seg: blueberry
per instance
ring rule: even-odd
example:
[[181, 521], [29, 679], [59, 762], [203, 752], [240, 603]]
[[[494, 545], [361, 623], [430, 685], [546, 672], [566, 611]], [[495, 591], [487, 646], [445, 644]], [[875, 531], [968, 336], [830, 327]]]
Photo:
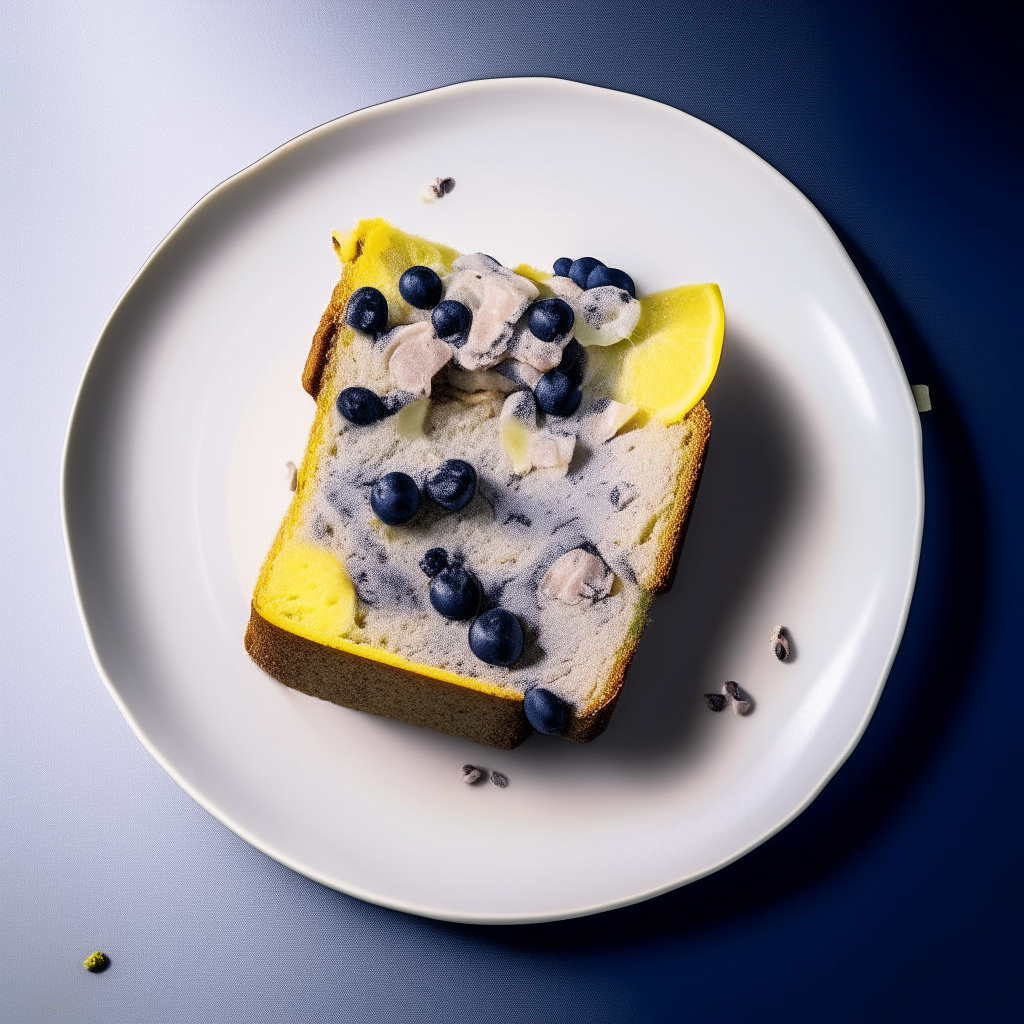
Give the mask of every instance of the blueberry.
[[574, 261], [571, 265], [568, 275], [580, 288], [586, 288], [587, 277], [595, 267], [604, 266], [602, 262], [593, 257], [584, 257]]
[[521, 655], [524, 642], [522, 627], [515, 615], [502, 608], [495, 608], [487, 611], [475, 619], [470, 629], [469, 636], [470, 647], [475, 656], [487, 664], [506, 666], [512, 665]]
[[559, 735], [564, 731], [569, 715], [569, 710], [565, 702], [545, 688], [535, 687], [527, 692], [524, 699], [524, 710], [529, 723], [539, 732], [550, 735]]
[[558, 368], [545, 373], [538, 382], [535, 389], [535, 395], [538, 406], [546, 413], [563, 417], [571, 415], [579, 407], [582, 397], [582, 392], [577, 381]]
[[599, 264], [588, 274], [585, 285], [586, 289], [610, 285], [627, 291], [631, 297], [636, 298], [635, 285], [631, 277], [623, 271], [615, 268], [609, 268]]
[[554, 275], [561, 277], [568, 277], [573, 262], [571, 258], [567, 257], [561, 257], [554, 262], [553, 267]]
[[391, 472], [380, 478], [373, 486], [370, 499], [373, 510], [381, 521], [389, 525], [401, 525], [410, 521], [418, 510], [420, 502], [420, 492], [413, 478], [402, 472]]
[[560, 364], [557, 368], [560, 372], [566, 375], [577, 385], [581, 385], [584, 378], [587, 358], [586, 350], [574, 337], [564, 348]]
[[428, 550], [420, 561], [419, 566], [424, 573], [429, 577], [433, 577], [448, 567], [448, 556], [444, 548], [436, 547]]
[[[431, 322], [439, 338], [450, 340], [460, 335], [463, 339], [468, 334], [472, 321], [472, 313], [468, 307], [455, 300], [442, 300], [433, 310], [431, 317]], [[450, 341], [458, 346], [458, 341]]]
[[385, 417], [387, 413], [384, 403], [378, 395], [369, 389], [358, 386], [354, 386], [343, 389], [336, 400], [336, 407], [340, 415], [346, 420], [354, 424], [362, 426], [371, 424]]
[[430, 309], [437, 305], [442, 297], [442, 284], [438, 274], [428, 267], [418, 265], [409, 268], [402, 275], [399, 281], [399, 291], [403, 299], [415, 308], [422, 309]]
[[547, 298], [534, 303], [530, 309], [529, 326], [531, 333], [541, 341], [550, 342], [557, 337], [567, 334], [572, 328], [574, 323], [574, 313], [569, 304], [560, 298]]
[[444, 569], [434, 577], [430, 585], [430, 601], [435, 610], [447, 619], [460, 621], [472, 618], [480, 604], [482, 592], [480, 584], [475, 575], [464, 568], [456, 566]]
[[357, 289], [351, 296], [346, 304], [344, 317], [347, 324], [356, 330], [375, 335], [381, 333], [386, 328], [388, 317], [388, 308], [386, 298], [379, 290], [368, 286]]
[[465, 507], [472, 499], [475, 493], [477, 484], [477, 475], [473, 466], [463, 460], [453, 459], [443, 462], [426, 480], [426, 492], [439, 505], [448, 511], [455, 512]]

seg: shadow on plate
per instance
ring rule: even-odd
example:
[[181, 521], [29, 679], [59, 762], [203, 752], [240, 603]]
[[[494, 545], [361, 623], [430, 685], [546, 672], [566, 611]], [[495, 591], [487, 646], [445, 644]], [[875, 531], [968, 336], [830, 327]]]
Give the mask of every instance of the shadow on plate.
[[721, 366], [707, 401], [713, 417], [713, 429], [702, 478], [673, 587], [657, 599], [611, 723], [605, 733], [586, 748], [534, 736], [520, 750], [519, 757], [552, 765], [563, 762], [611, 763], [630, 770], [661, 771], [670, 760], [674, 769], [698, 759], [715, 730], [700, 697], [706, 686], [706, 666], [720, 651], [765, 580], [773, 557], [813, 471], [782, 383], [741, 334], [731, 330], [726, 339]]
[[[820, 882], [852, 858], [898, 814], [935, 757], [965, 695], [986, 613], [989, 550], [986, 511], [977, 464], [965, 425], [920, 336], [884, 281], [853, 243], [841, 239], [871, 291], [893, 335], [911, 381], [930, 384], [934, 410], [922, 418], [928, 508], [916, 591], [902, 645], [869, 728], [851, 757], [808, 809], [768, 842], [730, 866], [706, 878], [652, 900], [593, 917], [552, 924], [495, 928], [445, 925], [472, 933], [475, 939], [508, 949], [609, 949], [658, 936], [693, 936], [722, 921], [755, 915]], [[762, 557], [795, 482], [776, 492], [762, 482], [762, 498], [775, 497], [774, 515], [746, 537], [748, 557]], [[740, 388], [757, 373], [756, 364], [739, 356], [740, 366], [723, 375], [722, 386]], [[702, 514], [720, 514], [716, 490], [701, 491]], [[742, 457], [729, 452], [729, 432], [721, 431], [722, 463]], [[756, 584], [756, 569], [752, 575], [733, 574], [733, 588]], [[719, 601], [718, 614], [728, 613], [728, 603]]]
[[604, 757], [642, 762], [696, 759], [703, 749], [702, 739], [715, 734], [700, 695], [706, 687], [706, 668], [744, 617], [746, 608], [764, 584], [774, 555], [813, 472], [782, 384], [742, 335], [729, 331], [718, 376], [707, 400], [713, 419], [712, 438], [673, 588], [657, 599], [614, 716], [605, 734], [594, 743]]

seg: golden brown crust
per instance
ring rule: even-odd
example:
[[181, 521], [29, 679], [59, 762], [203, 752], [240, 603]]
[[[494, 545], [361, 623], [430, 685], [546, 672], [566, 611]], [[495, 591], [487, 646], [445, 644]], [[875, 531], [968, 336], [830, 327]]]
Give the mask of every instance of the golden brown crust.
[[508, 750], [523, 742], [532, 731], [523, 712], [522, 698], [517, 694], [499, 696], [436, 679], [319, 644], [270, 623], [253, 608], [245, 637], [245, 649], [257, 664], [278, 681], [314, 697]]
[[[621, 692], [639, 637], [631, 638], [620, 652], [602, 689], [602, 696], [595, 706], [588, 709], [586, 713], [572, 717], [566, 729], [562, 734], [563, 738], [578, 743], [589, 743], [602, 733], [609, 723]], [[645, 606], [642, 613], [641, 627], [647, 616], [647, 607]]]
[[342, 317], [349, 290], [347, 275], [343, 274], [341, 279], [335, 287], [329, 304], [322, 317], [312, 340], [311, 347], [302, 374], [302, 387], [314, 400], [318, 399], [320, 388], [326, 368], [329, 364], [337, 334], [339, 321]]
[[687, 415], [685, 422], [689, 424], [691, 432], [688, 442], [688, 459], [684, 474], [678, 484], [670, 518], [656, 563], [656, 577], [650, 588], [655, 595], [669, 590], [673, 582], [692, 507], [699, 485], [712, 426], [711, 415], [702, 399]]

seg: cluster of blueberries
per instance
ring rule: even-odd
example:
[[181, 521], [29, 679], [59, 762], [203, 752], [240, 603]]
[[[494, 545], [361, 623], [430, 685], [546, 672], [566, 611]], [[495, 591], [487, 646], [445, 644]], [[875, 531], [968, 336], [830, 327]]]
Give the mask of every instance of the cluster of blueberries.
[[443, 548], [438, 547], [428, 550], [419, 564], [424, 573], [431, 579], [429, 597], [431, 604], [437, 612], [449, 620], [464, 621], [476, 616], [470, 628], [469, 646], [476, 657], [490, 665], [511, 666], [520, 656], [525, 642], [522, 628], [517, 616], [499, 606], [476, 615], [483, 597], [482, 587], [477, 577], [462, 565], [459, 559], [451, 559]]
[[[482, 586], [474, 573], [463, 566], [458, 558], [451, 558], [445, 549], [437, 547], [428, 550], [418, 565], [431, 580], [429, 598], [435, 610], [449, 620], [464, 621], [475, 616], [483, 597]], [[509, 666], [520, 658], [524, 643], [524, 636], [519, 619], [505, 608], [496, 607], [477, 615], [470, 628], [469, 644], [474, 655], [487, 664]], [[524, 710], [529, 723], [539, 732], [557, 735], [564, 731], [569, 717], [569, 709], [565, 702], [544, 687], [534, 687], [525, 694]]]
[[[587, 358], [585, 349], [574, 337], [565, 347], [558, 367], [544, 373], [534, 388], [534, 394], [538, 407], [547, 414], [558, 416], [570, 416], [577, 410], [582, 400], [582, 383], [585, 371]], [[550, 301], [563, 301], [558, 299]]]
[[[430, 268], [423, 266], [412, 266], [403, 273], [399, 281], [399, 291], [403, 299], [416, 309], [431, 310], [431, 322], [438, 337], [457, 347], [464, 344], [472, 323], [472, 311], [462, 303], [452, 300], [442, 300], [443, 288], [440, 277]], [[354, 291], [346, 305], [344, 319], [349, 326], [368, 334], [377, 335], [385, 331], [388, 320], [388, 307], [386, 297], [376, 288], [365, 286]]]
[[574, 260], [569, 257], [562, 257], [556, 260], [553, 266], [555, 276], [568, 277], [581, 288], [588, 289], [605, 286], [613, 286], [627, 291], [632, 298], [636, 297], [635, 285], [631, 277], [622, 270], [607, 267], [604, 263], [594, 257], [587, 256]]
[[[374, 512], [383, 523], [395, 526], [403, 525], [409, 522], [419, 510], [421, 499], [419, 487], [411, 476], [402, 472], [391, 472], [379, 478], [373, 485], [370, 496], [370, 502]], [[477, 483], [477, 473], [472, 465], [462, 459], [451, 459], [445, 461], [427, 477], [425, 484], [426, 493], [437, 505], [449, 512], [459, 511], [471, 501], [476, 491]]]
[[[483, 590], [477, 577], [457, 560], [450, 561], [444, 548], [434, 548], [427, 551], [419, 566], [430, 579], [430, 602], [438, 613], [450, 620], [462, 621], [475, 617], [483, 597]], [[470, 629], [470, 648], [484, 663], [506, 666], [513, 664], [521, 654], [524, 640], [520, 622], [512, 613], [500, 608], [493, 608], [476, 617]], [[389, 525], [405, 525], [415, 516], [420, 506], [421, 497], [419, 488], [412, 477], [402, 472], [391, 472], [378, 479], [371, 490], [370, 501], [376, 516]], [[469, 463], [459, 459], [452, 459], [444, 462], [427, 477], [424, 488], [428, 496], [443, 509], [453, 512], [461, 510], [473, 499], [477, 485], [477, 473]]]
[[[465, 344], [472, 322], [472, 310], [456, 300], [442, 300], [442, 282], [433, 270], [424, 266], [412, 266], [404, 272], [399, 281], [399, 293], [411, 305], [419, 309], [431, 309], [431, 323], [438, 337], [455, 347]], [[586, 362], [585, 349], [573, 338], [565, 348], [559, 366], [543, 375], [534, 390], [538, 407], [547, 414], [564, 417], [574, 414], [583, 398], [581, 388]], [[398, 411], [400, 405], [366, 388], [355, 386], [343, 390], [336, 401], [339, 414], [353, 424], [364, 427]], [[354, 291], [346, 305], [344, 317], [348, 325], [364, 333], [378, 335], [386, 329], [388, 318], [387, 298], [376, 288], [365, 286]], [[529, 311], [529, 329], [540, 341], [550, 342], [571, 332], [576, 317], [568, 303], [559, 298], [547, 298], [533, 303]], [[572, 264], [599, 263], [590, 256]], [[564, 259], [555, 263], [556, 273]]]

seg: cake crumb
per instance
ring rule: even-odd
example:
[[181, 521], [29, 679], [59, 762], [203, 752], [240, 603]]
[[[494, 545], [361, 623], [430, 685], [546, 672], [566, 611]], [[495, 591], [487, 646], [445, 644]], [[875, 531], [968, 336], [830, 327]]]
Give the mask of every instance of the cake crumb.
[[92, 973], [100, 973], [108, 968], [110, 961], [106, 954], [101, 951], [95, 951], [88, 956], [83, 962], [83, 966], [88, 971]]
[[423, 187], [419, 195], [420, 201], [429, 204], [433, 203], [449, 194], [454, 190], [456, 183], [454, 177], [437, 177], [426, 183]]
[[932, 411], [932, 403], [930, 395], [930, 389], [928, 385], [921, 384], [911, 385], [911, 388], [917, 410], [921, 413]]
[[773, 653], [778, 660], [784, 662], [790, 659], [792, 651], [790, 637], [787, 629], [782, 625], [773, 630], [770, 639], [770, 645]]
[[714, 712], [720, 712], [725, 709], [728, 702], [726, 697], [720, 694], [710, 693], [703, 694], [703, 700], [708, 709]]
[[490, 773], [490, 780], [496, 787], [504, 789], [509, 785], [509, 778], [502, 772], [492, 770]]
[[472, 785], [481, 779], [483, 775], [483, 771], [472, 764], [464, 764], [460, 770], [460, 776], [463, 782], [468, 785]]
[[723, 686], [723, 693], [728, 697], [732, 704], [735, 713], [742, 716], [749, 714], [752, 709], [752, 702], [735, 681], [728, 681]]
[[285, 463], [286, 477], [288, 487], [291, 492], [295, 492], [297, 488], [297, 484], [298, 470], [296, 464], [290, 460]]

